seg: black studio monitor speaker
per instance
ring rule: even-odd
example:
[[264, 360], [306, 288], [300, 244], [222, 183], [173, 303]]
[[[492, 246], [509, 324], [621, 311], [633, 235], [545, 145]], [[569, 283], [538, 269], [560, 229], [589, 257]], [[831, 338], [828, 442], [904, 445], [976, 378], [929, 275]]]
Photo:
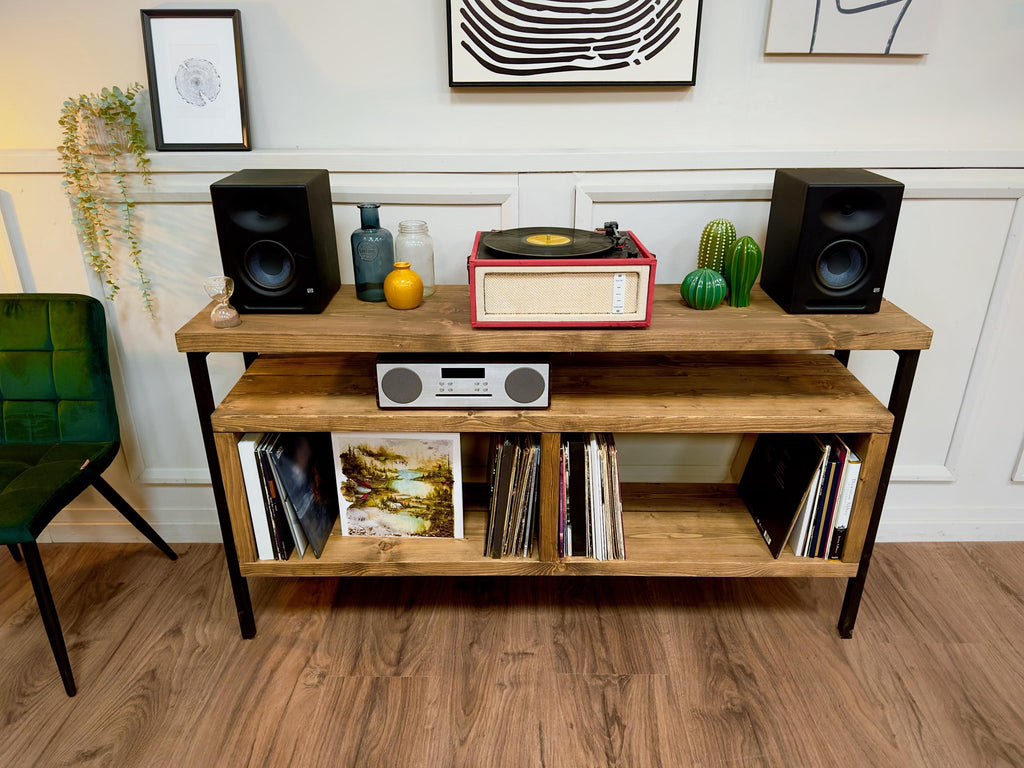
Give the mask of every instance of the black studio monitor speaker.
[[879, 310], [904, 189], [902, 183], [862, 169], [778, 169], [775, 176], [760, 282], [763, 290], [788, 313], [873, 313]]
[[271, 169], [246, 169], [211, 184], [211, 193], [224, 274], [234, 280], [235, 289], [231, 302], [241, 313], [320, 313], [340, 287], [340, 273], [328, 171], [322, 170]]

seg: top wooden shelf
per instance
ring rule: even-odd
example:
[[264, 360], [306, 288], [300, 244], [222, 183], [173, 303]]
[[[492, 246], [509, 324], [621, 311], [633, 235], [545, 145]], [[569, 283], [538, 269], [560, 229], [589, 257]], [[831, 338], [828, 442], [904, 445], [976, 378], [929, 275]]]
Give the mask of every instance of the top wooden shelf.
[[720, 307], [710, 311], [696, 311], [684, 304], [675, 285], [656, 285], [650, 329], [520, 329], [471, 327], [468, 286], [438, 285], [436, 293], [415, 310], [394, 311], [385, 304], [357, 301], [352, 285], [343, 285], [323, 313], [315, 315], [244, 314], [241, 325], [231, 329], [215, 329], [209, 321], [210, 305], [199, 312], [175, 334], [178, 352], [252, 352], [271, 353], [418, 352], [725, 352], [794, 351], [848, 349], [916, 350], [929, 348], [932, 330], [884, 299], [879, 313], [858, 315], [788, 315], [755, 285], [749, 308]]

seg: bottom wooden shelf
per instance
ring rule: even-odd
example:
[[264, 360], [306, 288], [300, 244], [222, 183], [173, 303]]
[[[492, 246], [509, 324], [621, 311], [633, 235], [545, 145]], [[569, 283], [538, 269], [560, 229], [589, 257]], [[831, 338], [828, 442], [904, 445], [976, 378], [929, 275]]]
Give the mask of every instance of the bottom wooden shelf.
[[369, 576], [436, 575], [440, 576], [519, 575], [591, 575], [768, 577], [772, 576], [847, 577], [856, 575], [858, 562], [828, 561], [796, 557], [785, 551], [778, 560], [772, 558], [743, 502], [738, 498], [735, 485], [685, 484], [624, 484], [623, 493], [626, 561], [596, 561], [584, 558], [569, 558], [555, 562], [520, 558], [494, 559], [482, 556], [486, 522], [486, 488], [467, 486], [463, 539], [393, 538], [347, 537], [332, 535], [321, 558], [317, 559], [309, 551], [303, 559], [241, 562], [243, 576]]

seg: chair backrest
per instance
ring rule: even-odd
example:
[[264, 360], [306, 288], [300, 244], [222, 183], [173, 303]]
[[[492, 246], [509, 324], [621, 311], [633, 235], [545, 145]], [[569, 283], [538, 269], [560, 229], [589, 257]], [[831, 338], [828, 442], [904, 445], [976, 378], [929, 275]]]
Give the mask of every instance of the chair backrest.
[[104, 308], [99, 301], [89, 296], [73, 294], [0, 294], [0, 443], [119, 442], [119, 429], [110, 374]]

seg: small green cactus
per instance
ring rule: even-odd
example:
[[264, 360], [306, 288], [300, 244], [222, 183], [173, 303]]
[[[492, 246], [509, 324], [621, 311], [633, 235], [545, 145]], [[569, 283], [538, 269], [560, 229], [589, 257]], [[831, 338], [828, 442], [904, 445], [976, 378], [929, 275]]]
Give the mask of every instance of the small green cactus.
[[750, 292], [762, 264], [763, 259], [761, 250], [757, 243], [749, 236], [743, 236], [734, 241], [729, 247], [726, 252], [724, 276], [729, 288], [729, 305], [733, 307], [747, 307], [750, 303]]
[[729, 220], [720, 218], [710, 221], [705, 227], [701, 236], [698, 255], [698, 268], [710, 268], [724, 275], [724, 264], [726, 249], [737, 238], [736, 227]]
[[687, 274], [682, 283], [680, 289], [681, 295], [693, 308], [703, 310], [712, 309], [719, 305], [725, 297], [727, 289], [726, 281], [719, 272], [710, 268], [699, 268]]

